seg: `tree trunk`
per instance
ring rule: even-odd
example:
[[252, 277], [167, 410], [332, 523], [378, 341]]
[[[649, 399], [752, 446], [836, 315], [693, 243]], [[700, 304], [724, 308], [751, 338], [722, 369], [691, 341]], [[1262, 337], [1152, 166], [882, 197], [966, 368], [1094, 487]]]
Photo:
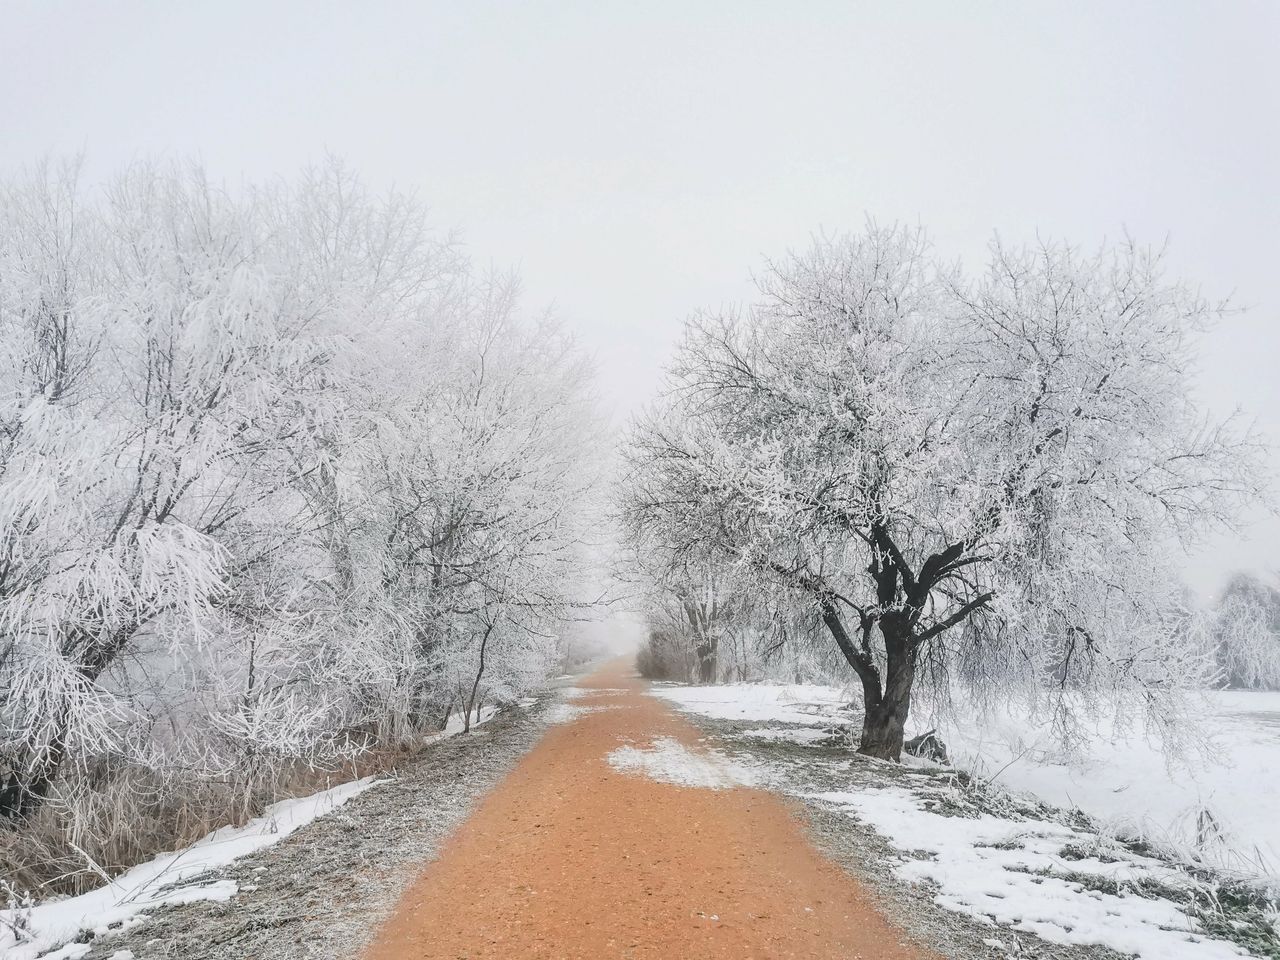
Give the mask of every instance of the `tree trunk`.
[[718, 677], [718, 641], [714, 636], [704, 636], [701, 643], [697, 644], [699, 680], [701, 684], [714, 684]]
[[32, 816], [46, 801], [66, 756], [66, 717], [59, 719], [52, 741], [40, 755], [31, 758], [25, 769], [13, 769], [0, 785], [0, 816], [12, 821], [23, 821]]
[[457, 701], [457, 694], [451, 696], [443, 712], [443, 714], [438, 726], [438, 730], [442, 732], [446, 730], [452, 715], [454, 705]]
[[864, 708], [864, 719], [858, 754], [895, 761], [900, 758], [904, 741], [904, 731], [909, 705], [906, 701], [892, 702], [884, 698], [880, 703]]
[[480, 643], [478, 668], [471, 688], [470, 695], [464, 706], [464, 733], [469, 733], [471, 726], [471, 715], [474, 707], [477, 721], [478, 719], [479, 711], [476, 705], [478, 689], [484, 673], [487, 643], [494, 628], [495, 623], [490, 623], [486, 628]]
[[904, 739], [905, 727], [909, 714], [915, 667], [915, 652], [914, 637], [902, 614], [890, 613], [881, 618], [880, 628], [885, 644], [887, 659], [884, 687], [875, 698], [864, 697], [864, 716], [862, 736], [858, 752], [864, 755], [895, 761], [900, 760]]

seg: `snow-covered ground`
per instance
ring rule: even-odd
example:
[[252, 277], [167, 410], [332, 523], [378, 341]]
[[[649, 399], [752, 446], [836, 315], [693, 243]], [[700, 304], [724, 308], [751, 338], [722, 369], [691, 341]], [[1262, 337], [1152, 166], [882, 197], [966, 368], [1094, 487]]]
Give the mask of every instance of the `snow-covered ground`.
[[[209, 872], [276, 842], [380, 782], [372, 777], [343, 784], [306, 797], [281, 801], [241, 827], [222, 827], [184, 850], [162, 854], [125, 872], [104, 886], [83, 895], [40, 903], [27, 910], [0, 910], [0, 955], [7, 960], [29, 960], [40, 955], [45, 960], [68, 960], [88, 952], [89, 944], [69, 943], [83, 930], [103, 931], [138, 922], [147, 911], [160, 906], [204, 900], [227, 900], [237, 892], [237, 884], [231, 880], [200, 881]], [[25, 931], [20, 943], [15, 932], [19, 927]]]
[[1089, 748], [1086, 760], [1063, 758], [1047, 734], [1022, 718], [1007, 716], [969, 723], [921, 718], [921, 723], [937, 727], [958, 766], [991, 778], [1007, 788], [1030, 793], [1054, 805], [1081, 809], [1119, 832], [1180, 846], [1200, 845], [1200, 854], [1219, 867], [1280, 878], [1280, 751], [1280, 693], [1214, 692], [1204, 694], [1210, 707], [1206, 726], [1212, 744], [1207, 756], [1171, 763], [1157, 744], [1135, 734], [1125, 738], [1099, 737]]
[[[995, 791], [979, 782], [969, 790], [924, 771], [903, 770], [892, 781], [865, 775], [880, 767], [844, 766], [850, 787], [812, 793], [797, 770], [791, 789], [839, 809], [875, 830], [904, 855], [894, 871], [902, 879], [933, 884], [935, 903], [993, 925], [992, 946], [1001, 941], [1002, 927], [1034, 934], [1052, 943], [1101, 945], [1148, 960], [1218, 960], [1249, 955], [1235, 944], [1212, 937], [1195, 905], [1218, 894], [1213, 884], [1170, 863], [1142, 855], [1110, 839], [1111, 833], [1185, 846], [1205, 837], [1201, 810], [1208, 809], [1221, 835], [1198, 848], [1205, 861], [1253, 876], [1278, 872], [1280, 841], [1280, 694], [1212, 693], [1210, 727], [1217, 749], [1193, 766], [1169, 766], [1159, 746], [1140, 737], [1096, 742], [1086, 762], [1066, 763], [1035, 723], [1009, 716], [985, 725], [920, 718], [921, 729], [936, 725], [958, 765], [982, 777], [997, 776]], [[752, 684], [711, 687], [654, 686], [652, 692], [690, 713], [757, 727], [734, 730], [734, 738], [820, 745], [826, 729], [860, 719], [844, 707], [851, 697], [837, 688], [811, 685]], [[1081, 809], [1104, 827], [1100, 830], [1013, 795], [1001, 801], [1000, 787], [1056, 807]], [[1265, 927], [1280, 919], [1262, 906], [1247, 921]]]
[[[946, 908], [1020, 932], [1032, 933], [1054, 944], [1103, 944], [1119, 952], [1148, 960], [1231, 960], [1249, 955], [1233, 943], [1204, 936], [1173, 900], [1152, 891], [1185, 889], [1188, 876], [1161, 862], [1117, 848], [1097, 849], [1097, 837], [1051, 820], [1009, 818], [985, 813], [974, 816], [943, 815], [927, 808], [930, 793], [889, 787], [818, 795], [820, 799], [843, 808], [888, 839], [892, 847], [908, 854], [897, 867], [897, 875], [910, 882], [928, 881], [935, 887], [934, 901]], [[1134, 895], [1144, 885], [1148, 892]]]
[[[462, 733], [466, 727], [462, 712], [455, 712], [450, 715], [443, 730], [423, 738], [423, 744], [433, 743]], [[481, 706], [478, 718], [472, 718], [471, 729], [490, 721], [499, 711], [499, 707], [491, 705]]]
[[675, 785], [711, 789], [727, 789], [737, 786], [756, 786], [762, 781], [762, 771], [735, 761], [716, 750], [692, 751], [671, 737], [659, 737], [646, 746], [624, 745], [612, 751], [607, 757], [608, 764], [619, 771], [644, 775], [656, 781]]
[[[1221, 834], [1205, 853], [1228, 867], [1280, 877], [1280, 739], [1280, 693], [1214, 692], [1205, 694], [1211, 709], [1207, 726], [1214, 745], [1208, 756], [1171, 764], [1158, 744], [1138, 736], [1114, 740], [1100, 736], [1090, 747], [1087, 760], [1063, 758], [1046, 731], [1028, 719], [1011, 715], [965, 721], [929, 716], [923, 708], [915, 710], [911, 732], [936, 727], [958, 766], [1059, 807], [1077, 808], [1121, 832], [1179, 844], [1195, 843], [1204, 829], [1200, 811], [1208, 810]], [[655, 686], [652, 691], [686, 711], [717, 719], [772, 722], [818, 728], [859, 719], [844, 708], [851, 698], [839, 688], [808, 684], [753, 684], [706, 687]], [[803, 741], [807, 734], [792, 736], [777, 729], [748, 733]]]
[[667, 683], [652, 684], [651, 692], [670, 701], [683, 710], [716, 719], [743, 721], [765, 721], [814, 726], [828, 725], [834, 722], [849, 722], [853, 716], [847, 709], [850, 697], [838, 688], [814, 684], [729, 684], [714, 686], [684, 686]]

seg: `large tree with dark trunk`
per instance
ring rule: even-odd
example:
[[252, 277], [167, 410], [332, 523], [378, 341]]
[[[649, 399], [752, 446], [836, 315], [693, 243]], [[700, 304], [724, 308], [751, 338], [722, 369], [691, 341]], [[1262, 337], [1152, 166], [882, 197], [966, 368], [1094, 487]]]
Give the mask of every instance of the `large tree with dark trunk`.
[[994, 244], [987, 274], [973, 281], [933, 263], [920, 231], [870, 229], [859, 237], [818, 241], [808, 253], [769, 265], [759, 282], [759, 300], [744, 312], [695, 317], [670, 372], [670, 390], [630, 436], [624, 515], [636, 548], [674, 567], [694, 562], [730, 564], [789, 592], [823, 624], [861, 684], [865, 709], [861, 752], [881, 758], [899, 757], [917, 676], [959, 679], [978, 692], [1069, 688], [1075, 708], [1103, 689], [1112, 702], [1132, 696], [1158, 720], [1169, 717], [1178, 691], [1203, 677], [1204, 648], [1176, 626], [1185, 615], [1171, 554], [1259, 493], [1257, 443], [1231, 423], [1207, 423], [1190, 400], [1191, 336], [1216, 310], [1182, 286], [1162, 279], [1159, 256], [1128, 245], [1085, 256], [1063, 245], [1016, 252]]

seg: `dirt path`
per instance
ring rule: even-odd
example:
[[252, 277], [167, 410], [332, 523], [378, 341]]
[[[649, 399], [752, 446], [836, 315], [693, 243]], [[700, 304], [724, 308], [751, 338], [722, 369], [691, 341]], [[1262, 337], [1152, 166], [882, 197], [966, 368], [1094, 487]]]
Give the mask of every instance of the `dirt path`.
[[422, 958], [661, 958], [667, 960], [726, 958], [831, 958], [877, 960], [925, 960], [928, 955], [909, 946], [879, 914], [857, 882], [815, 852], [784, 805], [769, 793], [745, 789], [709, 790], [668, 785], [611, 769], [604, 757], [626, 741], [642, 747], [657, 737], [671, 737], [695, 749], [699, 734], [661, 702], [645, 694], [629, 663], [614, 663], [580, 684], [598, 691], [573, 702], [578, 706], [603, 708], [552, 729], [448, 842], [439, 857], [411, 886], [365, 956], [367, 960], [418, 960]]

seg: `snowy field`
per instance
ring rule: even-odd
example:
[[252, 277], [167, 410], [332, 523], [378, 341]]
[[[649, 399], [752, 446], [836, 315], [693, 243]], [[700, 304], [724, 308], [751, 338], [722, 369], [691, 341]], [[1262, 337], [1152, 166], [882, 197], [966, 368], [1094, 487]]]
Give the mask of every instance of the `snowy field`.
[[686, 686], [667, 683], [654, 683], [650, 691], [670, 701], [683, 710], [716, 719], [740, 721], [768, 721], [792, 724], [820, 726], [835, 722], [850, 723], [854, 715], [847, 709], [850, 697], [838, 688], [813, 684], [729, 684], [713, 686]]
[[[1252, 880], [1276, 871], [1280, 832], [1280, 694], [1211, 694], [1215, 762], [1169, 767], [1158, 747], [1140, 738], [1096, 744], [1087, 764], [1065, 762], [1031, 724], [1008, 719], [984, 729], [937, 724], [957, 763], [982, 779], [996, 775], [996, 788], [958, 786], [921, 760], [894, 769], [895, 777], [876, 762], [840, 765], [846, 785], [813, 793], [796, 763], [789, 787], [781, 775], [773, 783], [829, 805], [877, 831], [901, 857], [893, 871], [903, 881], [930, 883], [937, 904], [993, 926], [988, 946], [1021, 956], [1010, 935], [1030, 932], [1054, 944], [1100, 944], [1144, 960], [1221, 960], [1252, 955], [1222, 936], [1216, 899], [1225, 892], [1219, 880], [1184, 869], [1179, 862], [1148, 857], [1114, 837], [1147, 838], [1159, 849], [1189, 851], [1203, 828], [1202, 810], [1209, 809], [1218, 833], [1198, 848], [1203, 861]], [[858, 723], [840, 689], [810, 685], [753, 684], [712, 687], [655, 686], [651, 691], [687, 712], [735, 724], [734, 738], [815, 746], [833, 727]], [[1280, 923], [1273, 907], [1262, 906], [1225, 922], [1240, 924], [1233, 939], [1254, 943], [1242, 931], [1253, 929], [1269, 939]], [[1094, 823], [1049, 807], [1083, 810]]]
[[1013, 718], [979, 727], [940, 721], [936, 725], [958, 765], [1013, 790], [1028, 792], [1053, 805], [1081, 809], [1117, 832], [1177, 846], [1199, 845], [1201, 854], [1216, 867], [1280, 878], [1280, 740], [1280, 693], [1217, 691], [1205, 694], [1210, 707], [1207, 726], [1211, 747], [1206, 756], [1193, 756], [1181, 763], [1170, 763], [1157, 745], [1138, 736], [1112, 739], [1101, 736], [1090, 748], [1088, 759], [1068, 761], [1057, 753], [1043, 732]]

